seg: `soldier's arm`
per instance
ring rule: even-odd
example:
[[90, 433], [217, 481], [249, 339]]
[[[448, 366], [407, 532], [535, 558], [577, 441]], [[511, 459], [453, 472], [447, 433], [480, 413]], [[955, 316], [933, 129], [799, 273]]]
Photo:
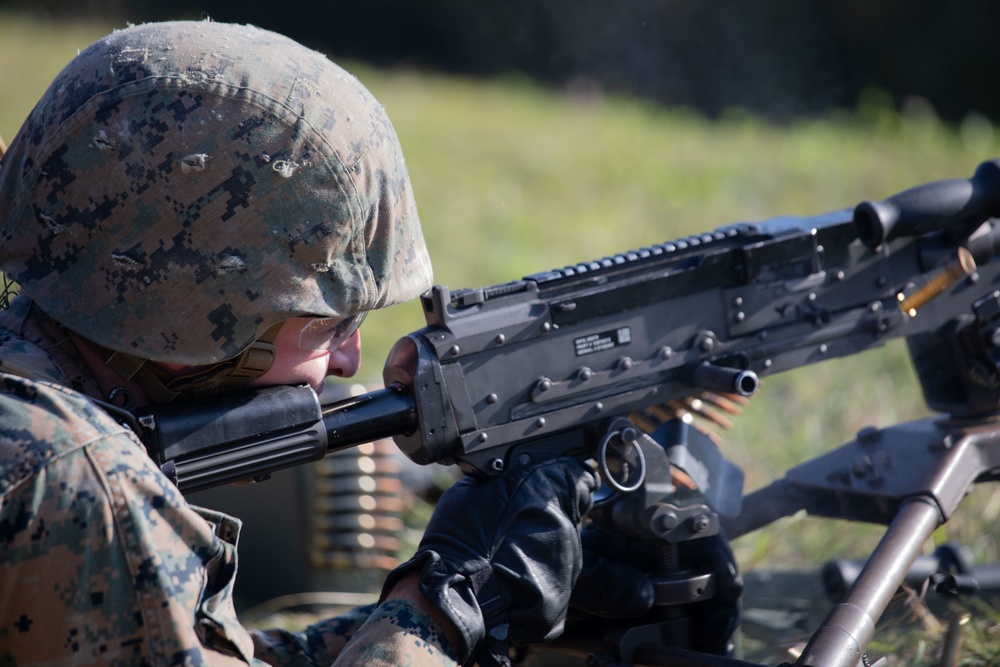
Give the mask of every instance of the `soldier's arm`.
[[457, 663], [448, 635], [440, 629], [447, 625], [436, 609], [426, 603], [413, 582], [395, 587], [391, 596], [380, 605], [360, 608], [341, 616], [321, 621], [298, 633], [276, 630], [252, 631], [255, 658], [269, 665], [326, 665], [336, 660], [335, 665], [363, 665], [375, 667], [397, 667], [403, 664], [414, 667], [454, 667]]

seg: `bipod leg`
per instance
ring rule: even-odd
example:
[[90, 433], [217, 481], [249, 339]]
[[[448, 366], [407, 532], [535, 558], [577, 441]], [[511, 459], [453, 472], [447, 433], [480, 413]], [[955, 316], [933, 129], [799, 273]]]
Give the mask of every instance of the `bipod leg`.
[[843, 600], [833, 608], [809, 642], [795, 665], [799, 667], [856, 667], [874, 635], [874, 627], [899, 587], [922, 548], [942, 519], [938, 506], [926, 497], [914, 497], [904, 503], [873, 553]]

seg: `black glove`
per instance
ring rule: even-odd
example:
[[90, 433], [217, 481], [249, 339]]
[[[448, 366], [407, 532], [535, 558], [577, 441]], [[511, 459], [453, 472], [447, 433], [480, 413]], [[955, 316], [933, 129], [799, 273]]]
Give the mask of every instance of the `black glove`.
[[[578, 621], [590, 616], [625, 618], [641, 616], [652, 608], [655, 596], [652, 580], [646, 573], [658, 572], [657, 555], [659, 551], [657, 540], [625, 537], [621, 532], [591, 522], [583, 531], [584, 567], [572, 595], [571, 606]], [[715, 655], [730, 656], [734, 648], [732, 637], [740, 621], [740, 602], [743, 585], [734, 556], [724, 535], [721, 534], [682, 542], [677, 545], [682, 573], [712, 573], [715, 591], [711, 597], [685, 605], [684, 612], [691, 616], [691, 649]]]
[[682, 558], [690, 567], [713, 572], [716, 589], [714, 597], [690, 605], [693, 625], [697, 630], [693, 638], [695, 650], [716, 655], [731, 656], [735, 647], [731, 639], [739, 624], [741, 611], [741, 599], [743, 584], [734, 555], [728, 542], [723, 534], [712, 536], [683, 543]]
[[633, 547], [636, 541], [627, 539], [620, 531], [610, 530], [596, 523], [590, 523], [582, 530], [582, 542], [584, 550], [583, 569], [572, 593], [571, 607], [585, 614], [611, 618], [640, 616], [651, 608], [655, 595], [652, 582], [646, 572], [653, 571], [655, 548], [639, 550], [639, 554], [646, 558], [638, 558]]
[[562, 458], [535, 464], [524, 454], [499, 477], [481, 481], [468, 478], [460, 480], [442, 495], [415, 556], [388, 575], [382, 597], [406, 574], [419, 569], [421, 593], [452, 622], [461, 635], [465, 646], [455, 647], [465, 664], [508, 665], [508, 641], [520, 645], [543, 642], [558, 636], [563, 630], [570, 594], [583, 564], [579, 524], [592, 505], [597, 478], [592, 468], [574, 459]]

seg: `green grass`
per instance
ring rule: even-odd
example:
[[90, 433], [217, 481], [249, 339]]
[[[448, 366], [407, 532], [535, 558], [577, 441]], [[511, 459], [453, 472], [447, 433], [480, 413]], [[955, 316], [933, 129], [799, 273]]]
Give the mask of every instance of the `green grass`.
[[[945, 126], [917, 101], [898, 114], [872, 93], [858, 109], [779, 126], [733, 111], [714, 123], [687, 111], [601, 95], [577, 96], [543, 89], [516, 78], [486, 82], [411, 71], [383, 71], [345, 62], [387, 107], [403, 144], [438, 282], [453, 288], [486, 285], [735, 222], [788, 214], [805, 215], [851, 206], [866, 198], [881, 198], [926, 180], [969, 176], [982, 160], [999, 155], [998, 136], [990, 123], [974, 115], [959, 128]], [[848, 440], [864, 425], [885, 426], [926, 413], [902, 344], [891, 344], [886, 349], [768, 379], [760, 393], [726, 438], [726, 452], [746, 470], [748, 490], [768, 483], [788, 467]], [[112, 27], [99, 25], [61, 26], [0, 14], [0, 134], [9, 141], [50, 78], [82, 47]], [[873, 547], [882, 529], [795, 517], [737, 541], [736, 550], [744, 568], [818, 566], [831, 557], [860, 557]], [[968, 498], [966, 511], [937, 535], [968, 543], [979, 560], [997, 560], [1000, 496], [993, 489], [978, 489]], [[416, 303], [374, 313], [366, 324], [362, 380], [377, 383], [386, 353], [396, 338], [424, 324]]]

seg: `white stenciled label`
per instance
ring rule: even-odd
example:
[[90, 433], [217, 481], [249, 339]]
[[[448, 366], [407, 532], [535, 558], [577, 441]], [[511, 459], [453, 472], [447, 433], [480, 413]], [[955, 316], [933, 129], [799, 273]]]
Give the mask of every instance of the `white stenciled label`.
[[591, 334], [574, 339], [574, 343], [576, 356], [582, 356], [611, 349], [616, 347], [630, 343], [632, 339], [631, 328], [627, 326], [614, 330], [596, 333]]

